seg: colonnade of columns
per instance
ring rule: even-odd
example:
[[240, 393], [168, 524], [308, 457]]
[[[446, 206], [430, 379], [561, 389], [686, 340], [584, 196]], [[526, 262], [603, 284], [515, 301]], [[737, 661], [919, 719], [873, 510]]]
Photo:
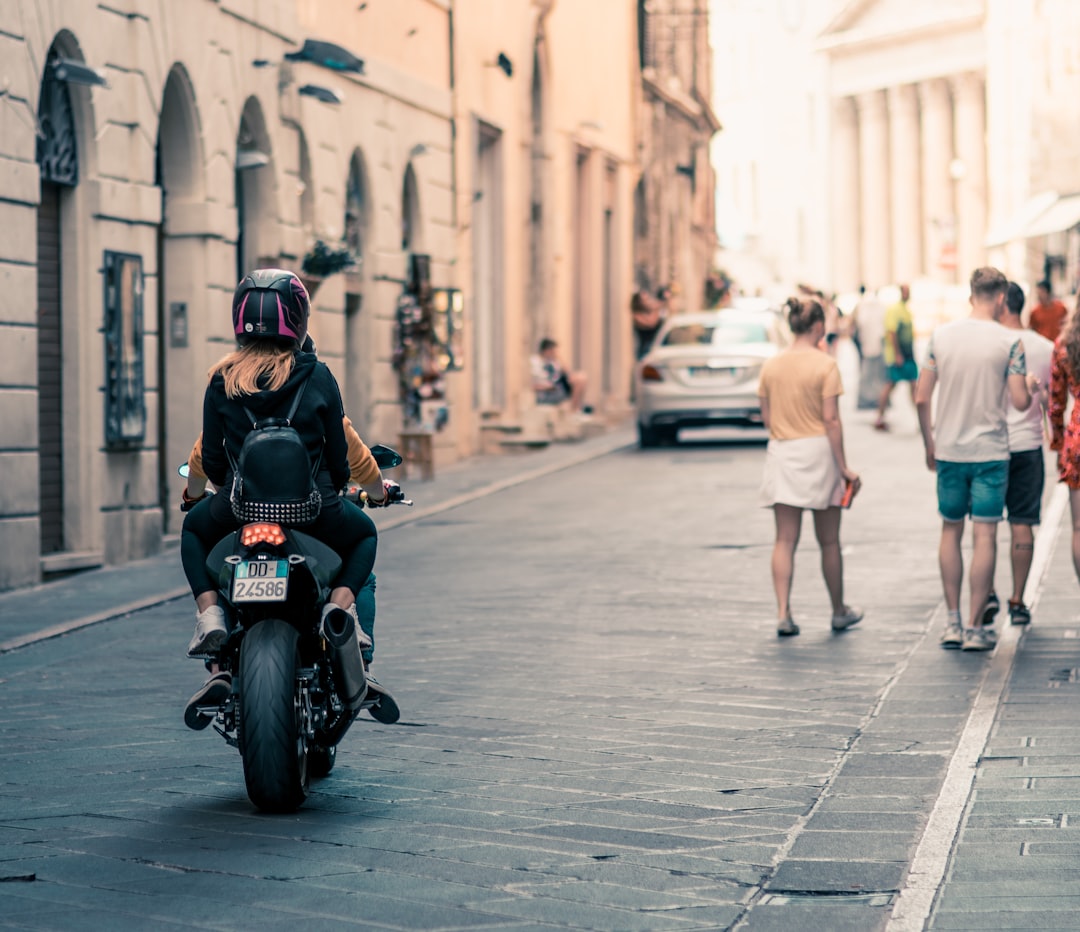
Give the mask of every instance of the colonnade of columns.
[[862, 283], [871, 288], [923, 278], [946, 282], [965, 281], [973, 268], [985, 263], [986, 205], [986, 128], [984, 76], [967, 73], [862, 93], [833, 100], [832, 141], [832, 221], [834, 288], [847, 291]]

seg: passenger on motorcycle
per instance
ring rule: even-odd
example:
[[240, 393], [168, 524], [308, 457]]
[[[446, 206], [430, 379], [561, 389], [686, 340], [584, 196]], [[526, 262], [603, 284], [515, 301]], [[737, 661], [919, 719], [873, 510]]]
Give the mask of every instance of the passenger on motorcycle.
[[[218, 488], [231, 488], [232, 467], [252, 426], [244, 407], [260, 418], [283, 415], [302, 384], [307, 383], [302, 402], [291, 421], [314, 463], [320, 463], [316, 479], [322, 504], [315, 522], [304, 526], [304, 531], [334, 549], [343, 561], [323, 614], [323, 621], [333, 612], [354, 612], [355, 596], [371, 575], [377, 548], [377, 528], [363, 510], [338, 497], [350, 474], [343, 408], [338, 385], [327, 367], [312, 353], [303, 351], [310, 309], [307, 293], [296, 274], [280, 269], [259, 269], [244, 277], [234, 293], [231, 318], [238, 348], [212, 367], [203, 405], [202, 466], [206, 476]], [[196, 627], [188, 649], [189, 657], [213, 655], [228, 635], [224, 611], [218, 603], [217, 585], [205, 566], [208, 554], [221, 538], [240, 527], [226, 493], [202, 500], [188, 512], [181, 532], [181, 559], [197, 606]], [[229, 694], [228, 673], [216, 673], [190, 702], [206, 702]], [[380, 477], [366, 489], [377, 506], [389, 500]], [[371, 680], [371, 689], [390, 697], [383, 688]], [[184, 499], [191, 502], [190, 487]]]

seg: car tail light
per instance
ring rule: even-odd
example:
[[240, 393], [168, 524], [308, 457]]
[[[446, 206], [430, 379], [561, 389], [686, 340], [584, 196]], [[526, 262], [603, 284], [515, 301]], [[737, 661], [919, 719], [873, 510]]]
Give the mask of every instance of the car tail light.
[[273, 523], [256, 523], [244, 526], [241, 532], [240, 543], [247, 548], [260, 543], [268, 543], [274, 545], [282, 545], [286, 539], [285, 535], [280, 525]]
[[647, 364], [642, 367], [641, 374], [642, 380], [648, 382], [659, 382], [663, 381], [663, 377], [659, 369], [655, 365]]

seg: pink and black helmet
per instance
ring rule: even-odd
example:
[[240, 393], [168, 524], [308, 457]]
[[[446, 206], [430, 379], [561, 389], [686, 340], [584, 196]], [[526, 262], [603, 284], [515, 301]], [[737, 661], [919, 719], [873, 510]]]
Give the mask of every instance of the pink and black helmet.
[[243, 345], [253, 340], [267, 339], [299, 347], [306, 336], [310, 306], [307, 291], [295, 273], [280, 269], [257, 269], [245, 276], [235, 290], [232, 305], [232, 317], [235, 336], [238, 343]]

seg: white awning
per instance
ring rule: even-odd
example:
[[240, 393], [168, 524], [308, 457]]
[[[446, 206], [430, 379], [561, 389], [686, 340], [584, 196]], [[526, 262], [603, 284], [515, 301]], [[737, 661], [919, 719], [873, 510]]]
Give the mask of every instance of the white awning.
[[989, 248], [997, 247], [1016, 240], [1023, 239], [1028, 236], [1027, 229], [1059, 201], [1058, 194], [1052, 190], [1035, 196], [1030, 199], [1005, 222], [999, 224], [988, 233], [985, 244]]
[[1080, 195], [1071, 195], [1060, 198], [1043, 213], [1030, 223], [1025, 232], [1025, 237], [1030, 238], [1066, 231], [1080, 225]]

